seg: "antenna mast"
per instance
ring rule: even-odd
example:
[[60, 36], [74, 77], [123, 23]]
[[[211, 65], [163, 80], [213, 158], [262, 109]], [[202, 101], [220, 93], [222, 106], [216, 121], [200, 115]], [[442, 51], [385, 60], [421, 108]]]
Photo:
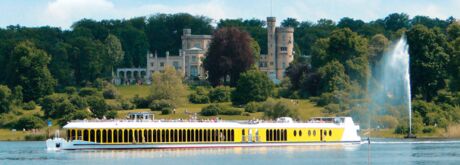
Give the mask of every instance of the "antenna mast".
[[270, 3], [270, 16], [273, 17], [272, 10], [273, 4], [273, 0], [271, 0]]

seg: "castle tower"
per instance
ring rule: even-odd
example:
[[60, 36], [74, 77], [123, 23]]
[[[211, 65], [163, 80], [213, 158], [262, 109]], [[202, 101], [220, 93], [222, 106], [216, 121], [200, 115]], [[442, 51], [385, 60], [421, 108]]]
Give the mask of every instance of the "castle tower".
[[267, 64], [268, 74], [270, 78], [275, 78], [276, 74], [276, 60], [275, 62], [276, 56], [276, 18], [274, 17], [267, 17], [267, 50]]
[[284, 76], [285, 70], [294, 59], [293, 53], [294, 45], [294, 29], [290, 27], [280, 27], [276, 29], [276, 75], [277, 79], [281, 80]]

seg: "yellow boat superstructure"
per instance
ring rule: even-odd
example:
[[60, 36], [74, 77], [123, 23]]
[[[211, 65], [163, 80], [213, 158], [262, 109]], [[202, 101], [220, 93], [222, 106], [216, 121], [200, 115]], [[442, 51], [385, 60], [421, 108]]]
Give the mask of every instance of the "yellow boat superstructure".
[[95, 149], [150, 148], [178, 148], [201, 147], [221, 147], [244, 146], [274, 146], [297, 145], [325, 144], [344, 143], [360, 143], [361, 139], [358, 134], [359, 126], [355, 125], [350, 117], [314, 118], [307, 122], [294, 122], [292, 119], [284, 117], [272, 122], [254, 121], [177, 121], [143, 120], [91, 121], [73, 121], [64, 126], [66, 133], [65, 138], [56, 138], [47, 140], [47, 145], [48, 149]]

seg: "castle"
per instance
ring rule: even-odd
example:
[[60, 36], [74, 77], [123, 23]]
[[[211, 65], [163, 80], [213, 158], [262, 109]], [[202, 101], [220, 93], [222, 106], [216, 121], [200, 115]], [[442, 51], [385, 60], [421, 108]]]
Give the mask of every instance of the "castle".
[[[158, 57], [157, 53], [154, 54], [150, 53], [147, 54], [147, 68], [121, 68], [117, 69], [116, 76], [113, 83], [120, 84], [142, 83], [143, 82], [150, 83], [151, 77], [154, 72], [161, 71], [168, 65], [173, 67], [178, 71], [182, 72], [186, 79], [206, 79], [206, 74], [202, 64], [211, 41], [212, 37], [211, 35], [191, 35], [191, 29], [184, 29], [181, 39], [182, 39], [182, 46], [179, 51], [179, 55], [171, 55], [167, 51], [165, 57]], [[258, 64], [260, 70], [268, 75], [276, 84], [284, 77], [285, 70], [294, 59], [294, 34], [293, 36], [294, 29], [290, 27], [276, 27], [276, 17], [267, 17], [267, 54], [261, 54]]]

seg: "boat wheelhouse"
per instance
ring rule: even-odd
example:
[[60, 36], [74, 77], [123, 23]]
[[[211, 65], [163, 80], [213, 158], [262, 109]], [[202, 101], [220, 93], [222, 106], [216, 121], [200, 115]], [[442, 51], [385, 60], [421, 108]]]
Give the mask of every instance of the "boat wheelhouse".
[[144, 119], [138, 120], [86, 120], [72, 121], [63, 127], [65, 131], [65, 138], [56, 137], [52, 139], [47, 140], [47, 148], [51, 150], [62, 149], [126, 149], [149, 148], [185, 148], [208, 147], [235, 147], [260, 146], [314, 145], [320, 144], [355, 143], [360, 143], [361, 139], [358, 134], [359, 126], [354, 123], [351, 117], [323, 117], [313, 118], [306, 122], [296, 122], [286, 116], [273, 121], [222, 121], [210, 120], [204, 121], [190, 120], [176, 120], [172, 121]]

